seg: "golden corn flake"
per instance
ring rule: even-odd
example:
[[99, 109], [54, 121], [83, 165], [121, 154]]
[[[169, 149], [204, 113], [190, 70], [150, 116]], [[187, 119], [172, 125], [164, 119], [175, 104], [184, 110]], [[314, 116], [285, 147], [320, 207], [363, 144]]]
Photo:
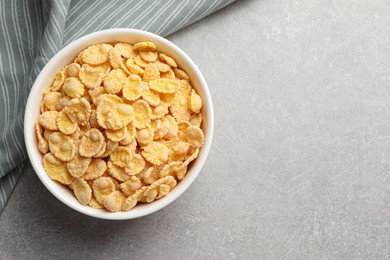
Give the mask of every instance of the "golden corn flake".
[[203, 146], [204, 140], [204, 136], [203, 132], [199, 127], [195, 126], [191, 126], [186, 129], [186, 136], [189, 143], [193, 146], [198, 148], [202, 146]]
[[103, 80], [103, 76], [101, 70], [98, 68], [93, 67], [87, 64], [83, 64], [85, 65], [82, 65], [79, 75], [79, 77], [82, 83], [87, 87], [91, 89], [98, 87], [102, 82]]
[[109, 55], [109, 62], [112, 67], [112, 68], [117, 69], [121, 68], [123, 61], [121, 54], [117, 48], [114, 48], [110, 50]]
[[78, 63], [73, 63], [65, 67], [65, 72], [66, 76], [71, 77], [78, 77], [81, 67]]
[[106, 77], [111, 70], [111, 66], [109, 62], [104, 62], [106, 63], [103, 63], [92, 67], [96, 68], [100, 70], [100, 76], [104, 78], [105, 77]]
[[160, 165], [167, 161], [170, 154], [170, 152], [169, 148], [164, 145], [160, 143], [154, 141], [143, 147], [142, 156], [148, 161], [154, 165]]
[[180, 167], [180, 169], [184, 169], [183, 168], [188, 166], [191, 162], [197, 158], [199, 154], [199, 148], [196, 148], [194, 152], [186, 159]]
[[54, 131], [58, 130], [57, 124], [56, 120], [57, 121], [58, 112], [56, 111], [47, 111], [43, 113], [38, 117], [38, 123], [44, 128], [48, 130], [52, 130]]
[[36, 133], [38, 141], [38, 147], [39, 151], [43, 154], [46, 154], [49, 150], [49, 146], [48, 142], [43, 136], [43, 131], [42, 126], [37, 123], [35, 125]]
[[176, 68], [177, 66], [177, 64], [174, 59], [163, 53], [160, 53], [159, 56], [160, 59], [164, 61], [170, 66]]
[[114, 48], [118, 51], [120, 55], [128, 59], [136, 57], [138, 54], [135, 50], [134, 52], [133, 46], [131, 44], [125, 43], [118, 43], [116, 44], [115, 44]]
[[151, 51], [139, 51], [139, 54], [141, 58], [145, 61], [149, 63], [155, 62], [156, 61], [158, 56], [157, 52]]
[[84, 157], [80, 155], [78, 151], [76, 151], [75, 156], [66, 164], [68, 171], [73, 177], [78, 178], [84, 175], [84, 174], [87, 170], [92, 160], [90, 157]]
[[106, 196], [116, 191], [115, 185], [111, 177], [101, 177], [93, 181], [92, 188], [93, 194], [98, 202], [103, 205], [103, 201]]
[[103, 158], [108, 157], [118, 146], [118, 142], [113, 142], [115, 141], [108, 140], [106, 144], [106, 148], [104, 153], [100, 156]]
[[[177, 183], [175, 179], [171, 176], [166, 176], [152, 183], [146, 190], [143, 195], [145, 198], [146, 202], [150, 203], [156, 199], [158, 199], [165, 196], [169, 191], [175, 187]], [[160, 191], [159, 187], [163, 185], [164, 185], [162, 189]]]
[[202, 107], [202, 100], [200, 96], [194, 91], [196, 90], [192, 90], [190, 98], [189, 107], [193, 112], [198, 113], [199, 113]]
[[131, 160], [130, 167], [128, 168], [131, 168], [131, 171], [128, 171], [128, 169], [126, 166], [125, 170], [127, 174], [132, 175], [136, 175], [143, 171], [146, 165], [145, 161], [142, 156], [138, 154], [134, 154]]
[[138, 55], [138, 56], [133, 59], [134, 63], [140, 67], [144, 69], [149, 63], [145, 61]]
[[122, 204], [126, 199], [126, 196], [120, 191], [116, 191], [104, 197], [103, 202], [104, 203], [102, 203], [105, 208], [111, 212], [117, 212], [121, 210]]
[[124, 182], [130, 179], [131, 176], [126, 173], [124, 168], [116, 165], [110, 160], [109, 160], [107, 164], [108, 174], [117, 180], [121, 182]]
[[58, 113], [57, 120], [57, 124], [58, 130], [67, 135], [73, 134], [77, 129], [78, 126], [77, 123], [73, 122], [69, 117], [64, 111], [62, 111]]
[[154, 107], [152, 107], [152, 111], [151, 116], [150, 116], [152, 120], [156, 119], [160, 119], [161, 118], [168, 113], [168, 105], [165, 103], [161, 102], [160, 104]]
[[121, 69], [115, 69], [110, 72], [104, 80], [103, 85], [104, 83], [104, 88], [107, 93], [115, 94], [121, 91], [124, 83], [127, 78], [127, 74]]
[[134, 112], [135, 116], [133, 123], [133, 124], [136, 128], [140, 129], [144, 128], [150, 124], [150, 121], [151, 109], [148, 103], [142, 100], [138, 100], [133, 103]]
[[163, 62], [160, 61], [162, 60], [158, 60], [154, 62], [154, 63], [157, 67], [160, 72], [160, 76], [162, 72], [163, 73], [170, 71], [168, 70], [171, 70], [171, 67], [167, 64]]
[[123, 80], [123, 89], [122, 93], [124, 98], [130, 101], [134, 101], [140, 98], [144, 88], [143, 87], [141, 84], [142, 80], [141, 79], [138, 75], [131, 75], [126, 79], [128, 80]]
[[131, 176], [130, 179], [120, 184], [121, 191], [127, 196], [130, 196], [134, 194], [136, 190], [137, 190], [142, 187], [143, 184], [139, 178], [135, 176]]
[[65, 162], [63, 162], [55, 157], [52, 153], [47, 153], [43, 158], [43, 166], [47, 174], [51, 179], [59, 182], [65, 185], [68, 185], [72, 183], [73, 179], [73, 178], [69, 173], [65, 164]]
[[144, 73], [144, 69], [135, 63], [134, 59], [131, 58], [126, 61], [126, 66], [129, 71], [134, 74], [141, 75], [141, 77]]
[[132, 156], [132, 152], [127, 148], [120, 146], [119, 145], [110, 155], [110, 159], [113, 163], [114, 164], [121, 167], [125, 167], [131, 162]]
[[127, 135], [127, 126], [122, 128], [121, 128], [117, 130], [106, 129], [105, 132], [107, 138], [113, 141], [118, 142], [124, 139]]
[[98, 158], [102, 156], [106, 151], [107, 142], [104, 141], [103, 144], [102, 148], [94, 155], [91, 157], [95, 158]]
[[188, 81], [190, 80], [189, 75], [184, 71], [180, 69], [176, 68], [174, 68], [173, 71], [175, 75], [178, 79], [180, 79]]
[[52, 154], [59, 159], [63, 161], [69, 161], [75, 156], [76, 150], [76, 146], [72, 139], [70, 137], [59, 132], [56, 132], [51, 135], [49, 139], [49, 147]]
[[142, 99], [149, 103], [152, 106], [158, 106], [160, 103], [160, 97], [158, 93], [152, 90], [148, 89], [147, 89], [142, 92]]
[[153, 141], [154, 132], [150, 126], [147, 127], [143, 129], [138, 130], [136, 135], [136, 139], [138, 143], [142, 145], [146, 145]]
[[122, 145], [128, 145], [133, 142], [133, 138], [134, 139], [136, 134], [136, 130], [132, 123], [131, 123], [127, 125], [127, 133], [125, 137], [119, 142]]
[[66, 95], [72, 98], [80, 97], [84, 95], [84, 86], [80, 81], [78, 78], [72, 77], [68, 77], [70, 78], [65, 79], [62, 89]]
[[176, 92], [179, 87], [179, 82], [175, 80], [165, 79], [157, 79], [149, 82], [149, 88], [153, 90], [160, 93], [169, 94]]
[[89, 92], [88, 92], [91, 98], [94, 105], [98, 105], [98, 101], [100, 96], [104, 94], [108, 94], [107, 93], [104, 88], [105, 87], [99, 86], [93, 89], [89, 90]]
[[151, 63], [150, 63], [146, 65], [145, 68], [143, 76], [143, 81], [148, 82], [159, 78], [160, 76], [160, 72], [155, 64]]
[[55, 133], [56, 131], [49, 130], [45, 129], [43, 133], [43, 135], [46, 141], [48, 142], [51, 134]]
[[92, 159], [92, 160], [84, 174], [81, 178], [82, 178], [85, 180], [92, 180], [96, 179], [100, 177], [104, 174], [107, 169], [107, 165], [105, 161], [101, 159]]
[[176, 95], [170, 107], [170, 111], [175, 119], [179, 122], [182, 121], [186, 121], [190, 120], [191, 116], [191, 112], [188, 107], [188, 99], [186, 96], [180, 95]]
[[91, 111], [91, 107], [89, 102], [84, 98], [74, 98], [68, 102], [64, 109], [64, 111], [69, 117], [72, 121], [80, 125], [86, 125], [89, 121], [89, 119]]
[[58, 100], [55, 106], [55, 110], [59, 112], [64, 108], [71, 99], [71, 98], [68, 97], [68, 96], [64, 96]]
[[144, 186], [140, 188], [134, 193], [134, 194], [126, 198], [122, 205], [122, 211], [128, 211], [136, 206], [137, 202], [143, 200], [144, 196], [143, 195], [147, 188], [148, 187]]
[[190, 144], [189, 143], [180, 141], [180, 142], [175, 143], [175, 144], [172, 149], [175, 153], [180, 154], [184, 154], [189, 150], [190, 146]]
[[187, 166], [183, 166], [176, 171], [176, 177], [178, 181], [179, 179], [179, 181], [183, 179], [187, 173]]
[[203, 119], [203, 117], [201, 113], [199, 113], [195, 115], [188, 121], [193, 125], [199, 127], [200, 127]]
[[57, 91], [61, 88], [63, 84], [65, 79], [65, 75], [63, 71], [59, 71], [56, 75], [51, 88], [52, 88], [52, 91]]
[[49, 92], [44, 96], [43, 101], [44, 106], [49, 110], [54, 110], [56, 109], [56, 105], [62, 97], [61, 93], [57, 92]]
[[175, 79], [175, 75], [173, 71], [174, 70], [169, 69], [171, 70], [169, 70], [166, 72], [161, 72], [160, 74], [160, 78], [164, 78], [173, 80]]
[[134, 113], [135, 113], [134, 109], [131, 105], [125, 104], [117, 104], [114, 109], [114, 110], [108, 113], [106, 119], [106, 124], [108, 129], [118, 130], [119, 129], [124, 127], [131, 122], [134, 118]]
[[91, 128], [93, 129], [88, 130], [81, 139], [81, 141], [79, 147], [79, 152], [81, 156], [90, 157], [94, 156], [97, 152], [99, 152], [102, 147], [104, 143], [104, 137], [102, 133], [97, 129], [95, 128]]
[[93, 45], [81, 52], [81, 58], [84, 63], [87, 63], [92, 65], [96, 65], [101, 64], [107, 61], [109, 52], [113, 47], [112, 45], [103, 43], [104, 44], [99, 44]]
[[167, 164], [165, 164], [163, 168], [161, 170], [159, 174], [160, 178], [170, 175], [171, 176], [175, 176], [177, 171], [181, 168], [178, 167], [181, 166], [182, 163], [177, 161], [173, 162], [171, 162]]
[[98, 202], [97, 201], [95, 197], [93, 195], [88, 205], [89, 206], [92, 208], [97, 209], [102, 209], [104, 208], [103, 205], [102, 205]]
[[134, 45], [133, 48], [134, 51], [152, 51], [156, 50], [157, 47], [156, 46], [153, 42], [149, 42], [145, 41], [146, 42], [139, 42]]
[[72, 185], [74, 193], [79, 202], [83, 205], [86, 205], [90, 203], [92, 196], [92, 190], [88, 183], [84, 180], [79, 178], [75, 178], [77, 179], [74, 179]]
[[136, 153], [135, 152], [137, 148], [137, 142], [134, 138], [133, 140], [130, 144], [122, 146], [126, 148], [128, 148], [132, 153]]

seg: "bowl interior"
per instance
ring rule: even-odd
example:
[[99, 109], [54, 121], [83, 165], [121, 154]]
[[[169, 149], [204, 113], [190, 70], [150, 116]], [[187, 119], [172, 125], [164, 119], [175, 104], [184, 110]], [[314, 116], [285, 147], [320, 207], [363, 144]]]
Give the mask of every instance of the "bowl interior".
[[[71, 43], [54, 56], [42, 70], [35, 82], [30, 93], [26, 107], [25, 120], [25, 141], [29, 157], [35, 171], [43, 183], [50, 191], [54, 195], [61, 201], [72, 208], [80, 212], [94, 217], [108, 219], [128, 219], [140, 217], [154, 212], [164, 207], [170, 203], [183, 193], [190, 185], [199, 173], [205, 161], [210, 148], [213, 131], [213, 111], [211, 99], [205, 80], [196, 66], [190, 58], [181, 50], [176, 46], [167, 40], [154, 34], [143, 31], [130, 29], [113, 29], [94, 33], [83, 37]], [[149, 204], [139, 204], [133, 209], [127, 212], [123, 212], [111, 213], [101, 209], [95, 209], [80, 204], [72, 193], [70, 189], [50, 179], [45, 172], [42, 165], [42, 156], [37, 147], [37, 140], [35, 134], [35, 123], [40, 113], [40, 105], [43, 90], [50, 87], [57, 72], [65, 66], [72, 62], [78, 53], [90, 45], [105, 42], [125, 42], [133, 44], [140, 41], [148, 41], [156, 42], [158, 52], [163, 52], [172, 57], [177, 61], [178, 65], [188, 73], [191, 79], [191, 83], [194, 88], [202, 98], [203, 102], [202, 114], [203, 118], [202, 128], [205, 134], [205, 143], [198, 157], [191, 165], [186, 176], [166, 197]]]

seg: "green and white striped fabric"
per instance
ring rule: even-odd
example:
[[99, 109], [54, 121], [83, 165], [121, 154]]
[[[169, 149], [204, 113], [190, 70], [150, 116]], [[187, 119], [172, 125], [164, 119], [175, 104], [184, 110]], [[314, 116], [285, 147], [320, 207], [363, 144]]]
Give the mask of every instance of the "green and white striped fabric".
[[4, 206], [18, 178], [23, 171], [26, 159], [23, 136], [23, 119], [26, 100], [31, 87], [37, 75], [50, 58], [64, 46], [83, 35], [99, 30], [111, 28], [135, 28], [145, 30], [166, 36], [220, 9], [234, 1], [235, 0], [159, 0], [60, 0], [0, 0], [0, 87], [1, 92], [0, 113], [0, 211]]

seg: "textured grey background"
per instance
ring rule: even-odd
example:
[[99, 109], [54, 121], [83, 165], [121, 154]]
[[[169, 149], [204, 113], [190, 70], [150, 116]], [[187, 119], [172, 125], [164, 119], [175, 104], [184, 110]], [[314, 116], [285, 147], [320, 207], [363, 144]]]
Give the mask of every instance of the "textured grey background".
[[197, 63], [208, 81], [214, 100], [216, 115], [216, 131], [209, 158], [200, 176], [185, 194], [168, 207], [152, 215], [132, 221], [109, 222], [86, 217], [64, 206], [45, 189], [31, 169], [22, 177], [0, 219], [0, 258], [54, 258], [67, 259], [79, 257], [101, 259], [235, 259], [385, 259], [390, 257], [390, 4], [388, 0], [346, 0], [342, 1], [298, 0], [255, 0], [239, 2], [168, 38], [185, 50]]

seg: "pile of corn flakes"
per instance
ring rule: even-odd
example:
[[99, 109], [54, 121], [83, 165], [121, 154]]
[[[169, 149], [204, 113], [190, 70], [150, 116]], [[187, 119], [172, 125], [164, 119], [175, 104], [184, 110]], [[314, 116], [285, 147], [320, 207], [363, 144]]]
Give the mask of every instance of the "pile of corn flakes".
[[44, 91], [41, 112], [36, 124], [36, 132], [39, 150], [43, 155], [43, 166], [49, 177], [73, 190], [75, 196], [82, 205], [88, 205], [93, 208], [103, 208], [112, 212], [131, 210], [139, 202], [150, 203], [165, 196], [185, 177], [189, 164], [196, 159], [204, 142], [204, 134], [200, 127], [202, 123], [202, 99], [191, 86], [188, 74], [180, 69], [173, 58], [163, 53], [158, 53], [154, 42], [139, 42], [134, 45], [123, 43], [110, 44], [104, 43], [93, 45], [80, 52], [73, 62], [57, 73], [51, 87]]

